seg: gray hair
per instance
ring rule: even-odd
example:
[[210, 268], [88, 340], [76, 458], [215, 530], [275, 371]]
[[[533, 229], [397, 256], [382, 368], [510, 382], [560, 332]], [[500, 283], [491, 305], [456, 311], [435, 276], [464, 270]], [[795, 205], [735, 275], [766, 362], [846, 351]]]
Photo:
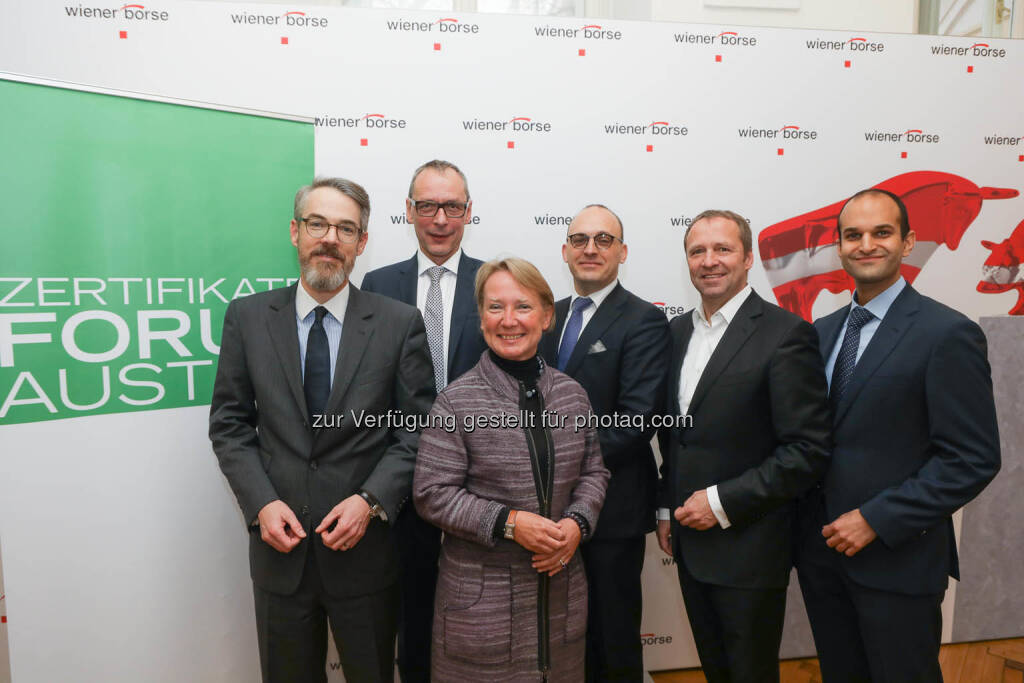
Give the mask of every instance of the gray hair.
[[316, 177], [311, 184], [301, 187], [296, 193], [294, 203], [294, 219], [298, 222], [302, 217], [305, 201], [310, 191], [323, 187], [331, 187], [356, 202], [360, 209], [360, 228], [363, 233], [367, 231], [370, 212], [370, 202], [367, 192], [361, 185], [345, 178], [333, 177]]
[[752, 232], [748, 221], [742, 216], [730, 210], [721, 210], [711, 209], [703, 211], [696, 216], [687, 228], [684, 234], [684, 246], [692, 228], [699, 220], [710, 218], [723, 218], [732, 221], [737, 225], [745, 254], [752, 252]]
[[409, 185], [408, 197], [412, 198], [415, 181], [419, 174], [428, 169], [433, 170], [443, 175], [448, 170], [454, 171], [463, 180], [466, 197], [467, 202], [470, 198], [470, 194], [468, 186], [468, 181], [464, 173], [454, 164], [445, 160], [435, 159], [422, 164], [415, 170]]

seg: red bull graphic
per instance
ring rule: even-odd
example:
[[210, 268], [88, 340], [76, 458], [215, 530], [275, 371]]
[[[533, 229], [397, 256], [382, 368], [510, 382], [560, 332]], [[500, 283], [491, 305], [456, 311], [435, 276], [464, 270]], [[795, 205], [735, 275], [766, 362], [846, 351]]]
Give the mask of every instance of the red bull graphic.
[[982, 266], [983, 275], [977, 286], [977, 291], [985, 293], [1002, 293], [1016, 289], [1018, 296], [1017, 302], [1007, 314], [1014, 315], [1024, 315], [1024, 221], [1021, 221], [1008, 238], [997, 244], [983, 239], [980, 243], [992, 252]]
[[[836, 224], [844, 199], [824, 207], [769, 226], [758, 234], [758, 244], [762, 263], [780, 306], [811, 321], [813, 303], [824, 289], [834, 293], [854, 290], [854, 282], [842, 268], [835, 248]], [[933, 171], [915, 171], [890, 178], [873, 186], [899, 195], [906, 205], [917, 239], [915, 248], [902, 265], [902, 274], [911, 284], [940, 244], [955, 251], [967, 229], [980, 212], [983, 200], [1014, 198], [1020, 193], [1012, 188], [979, 187], [967, 179], [953, 174]]]

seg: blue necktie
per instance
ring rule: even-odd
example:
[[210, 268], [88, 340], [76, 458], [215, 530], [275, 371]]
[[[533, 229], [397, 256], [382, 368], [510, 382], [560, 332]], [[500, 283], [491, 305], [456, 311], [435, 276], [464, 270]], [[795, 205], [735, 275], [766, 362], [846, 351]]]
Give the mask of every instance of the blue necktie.
[[582, 327], [582, 313], [593, 301], [587, 297], [579, 297], [572, 304], [572, 311], [565, 328], [557, 357], [557, 369], [564, 371], [577, 343]]
[[304, 391], [311, 424], [315, 421], [313, 415], [323, 415], [330, 392], [330, 356], [327, 336], [323, 324], [323, 318], [327, 313], [327, 308], [318, 305], [314, 310], [316, 316], [315, 321], [309, 332], [306, 349], [304, 380]]
[[874, 315], [864, 307], [854, 307], [848, 318], [845, 334], [835, 362], [830, 389], [830, 398], [833, 404], [838, 404], [850, 382], [856, 363], [858, 350], [860, 342], [860, 332], [863, 325], [873, 319]]

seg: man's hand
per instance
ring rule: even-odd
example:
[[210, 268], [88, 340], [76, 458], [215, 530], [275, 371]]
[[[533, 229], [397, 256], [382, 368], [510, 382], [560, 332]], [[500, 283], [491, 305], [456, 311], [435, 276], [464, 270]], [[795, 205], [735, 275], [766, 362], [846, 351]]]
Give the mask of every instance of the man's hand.
[[366, 501], [359, 494], [353, 494], [336, 505], [325, 517], [313, 532], [321, 534], [324, 544], [332, 550], [349, 550], [357, 544], [364, 534], [368, 526], [370, 519], [369, 515], [370, 507]]
[[682, 525], [698, 530], [707, 530], [717, 525], [718, 521], [713, 512], [709, 503], [706, 490], [700, 490], [695, 492], [685, 501], [683, 506], [675, 509], [674, 514], [675, 519]]
[[670, 533], [671, 524], [670, 520], [658, 520], [656, 533], [659, 547], [668, 555], [672, 556], [671, 539], [671, 531]]
[[877, 534], [866, 521], [858, 508], [843, 514], [831, 523], [823, 527], [822, 534], [827, 540], [827, 545], [835, 550], [848, 556], [854, 555], [877, 538]]
[[[539, 573], [547, 572], [549, 576], [553, 576], [565, 568], [571, 560], [577, 549], [581, 539], [581, 532], [577, 523], [572, 518], [564, 518], [556, 524], [566, 536], [564, 546], [549, 553], [539, 553], [532, 556], [532, 565]], [[518, 530], [518, 516], [517, 518], [517, 532]], [[517, 515], [522, 515], [521, 510]]]
[[288, 505], [279, 499], [265, 505], [258, 513], [258, 520], [262, 540], [279, 552], [288, 553], [305, 537], [306, 533]]
[[549, 554], [563, 549], [566, 545], [566, 534], [562, 527], [547, 518], [519, 509], [515, 521], [514, 540], [524, 548], [536, 554]]

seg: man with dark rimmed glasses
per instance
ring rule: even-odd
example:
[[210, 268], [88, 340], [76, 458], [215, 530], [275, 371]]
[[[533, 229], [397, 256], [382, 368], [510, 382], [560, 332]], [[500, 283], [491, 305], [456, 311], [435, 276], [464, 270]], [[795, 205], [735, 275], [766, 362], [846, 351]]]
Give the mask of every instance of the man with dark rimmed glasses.
[[[465, 175], [457, 166], [447, 161], [435, 159], [422, 165], [414, 171], [406, 201], [406, 218], [413, 226], [419, 247], [413, 258], [368, 272], [362, 282], [362, 290], [381, 294], [417, 307], [424, 316], [434, 369], [435, 385], [437, 392], [475, 365], [485, 348], [475, 301], [474, 280], [481, 262], [460, 251], [465, 225], [472, 221], [472, 203]], [[399, 629], [398, 664], [403, 683], [429, 681], [431, 635], [437, 567], [440, 550], [440, 530], [422, 521], [409, 503], [403, 508], [398, 521], [398, 539], [402, 561], [402, 604]]]

